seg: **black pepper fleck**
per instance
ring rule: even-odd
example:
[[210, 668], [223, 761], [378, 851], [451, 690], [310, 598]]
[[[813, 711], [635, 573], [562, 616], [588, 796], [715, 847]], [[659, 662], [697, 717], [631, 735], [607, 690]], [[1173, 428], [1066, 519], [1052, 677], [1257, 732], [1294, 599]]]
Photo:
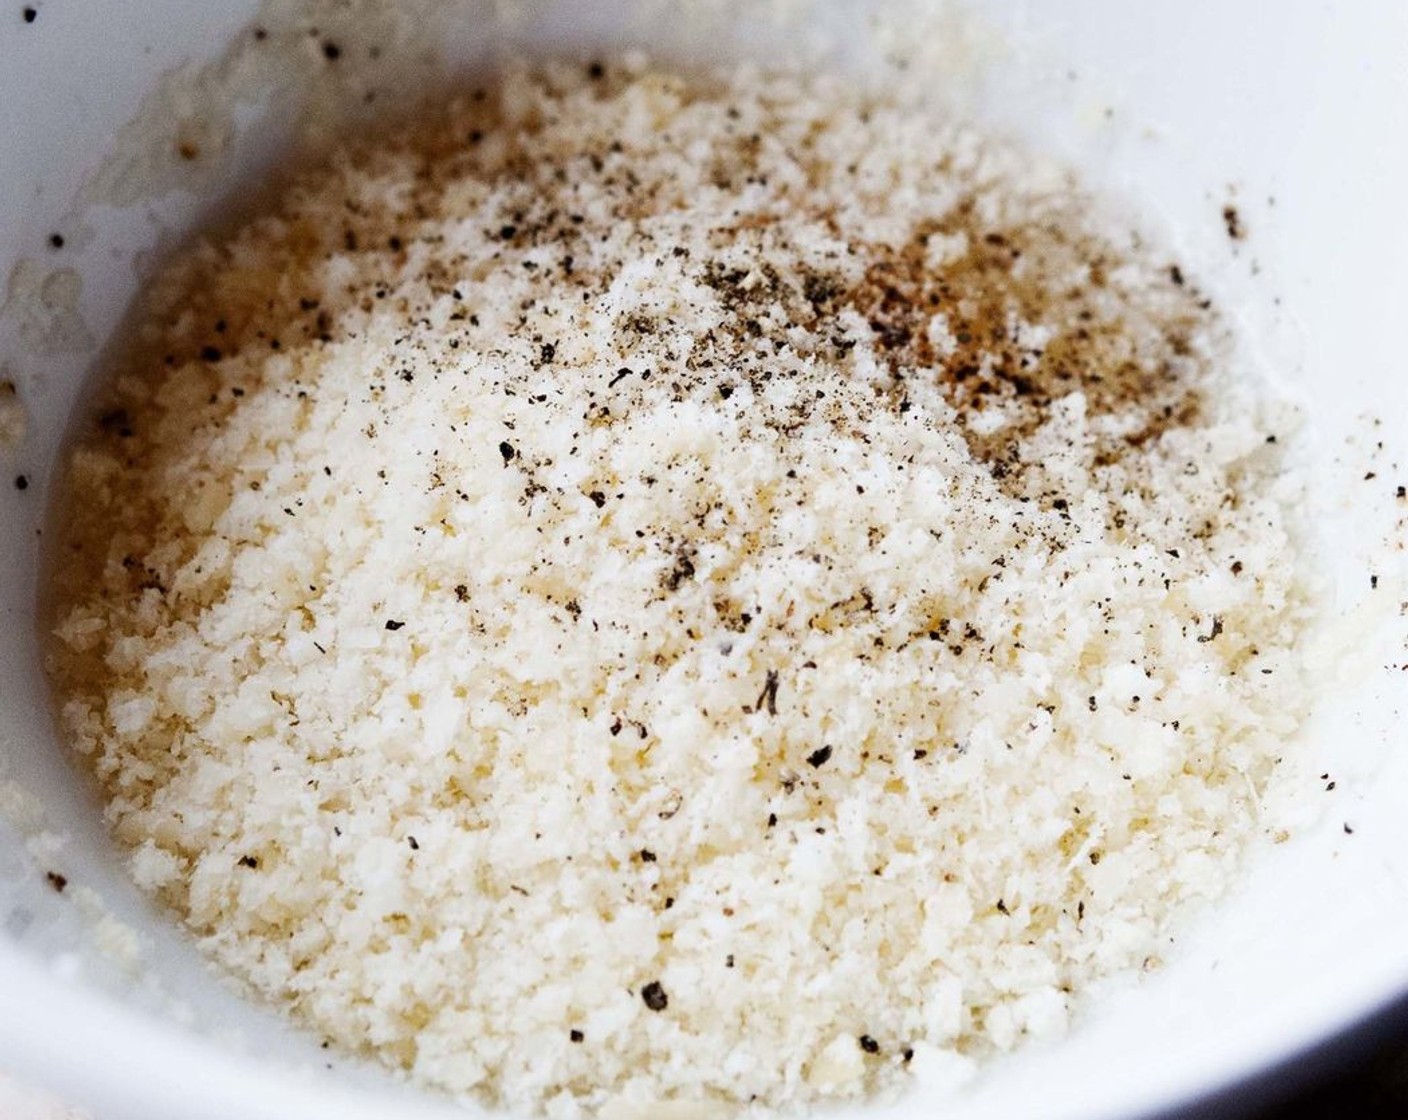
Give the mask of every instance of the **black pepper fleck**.
[[16, 477], [14, 483], [16, 489], [20, 491], [24, 491], [28, 489], [29, 483], [26, 475], [21, 474]]
[[754, 706], [755, 711], [766, 709], [769, 716], [777, 716], [777, 698], [779, 683], [778, 673], [774, 670], [767, 670], [765, 678], [765, 683], [762, 691]]
[[1229, 204], [1223, 207], [1222, 214], [1228, 237], [1235, 241], [1243, 241], [1246, 236], [1246, 230], [1239, 212], [1235, 206]]
[[824, 764], [831, 758], [833, 751], [832, 746], [826, 745], [813, 752], [808, 756], [807, 761], [813, 768], [818, 768]]
[[405, 623], [401, 621], [389, 619], [385, 623], [385, 630], [393, 632], [398, 631], [404, 627]]
[[505, 464], [507, 464], [515, 458], [516, 452], [513, 446], [506, 441], [500, 443], [499, 450]]
[[641, 996], [648, 1009], [657, 1012], [665, 1010], [668, 1005], [668, 997], [663, 987], [659, 981], [653, 981], [641, 988]]
[[66, 888], [68, 881], [66, 877], [58, 872], [48, 871], [45, 878], [53, 890], [57, 893], [63, 893]]
[[861, 1048], [865, 1053], [874, 1055], [878, 1053], [880, 1049], [879, 1043], [872, 1037], [866, 1034], [860, 1036], [858, 1040]]
[[581, 1044], [584, 1040], [584, 1034], [581, 1030], [573, 1028], [569, 1032], [569, 1038], [571, 1042]]

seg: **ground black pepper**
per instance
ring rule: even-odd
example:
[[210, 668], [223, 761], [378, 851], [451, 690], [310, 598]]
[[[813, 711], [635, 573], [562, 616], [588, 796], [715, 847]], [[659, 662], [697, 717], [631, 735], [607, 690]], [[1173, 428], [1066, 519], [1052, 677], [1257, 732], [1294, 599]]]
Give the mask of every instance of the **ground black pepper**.
[[765, 678], [765, 684], [761, 693], [754, 706], [755, 712], [766, 708], [767, 714], [777, 716], [777, 699], [779, 683], [779, 678], [776, 670], [767, 670]]
[[668, 1005], [668, 997], [663, 987], [659, 981], [652, 981], [644, 986], [641, 990], [641, 997], [647, 1008], [652, 1011], [659, 1012], [665, 1010]]
[[1229, 204], [1223, 207], [1222, 214], [1228, 237], [1234, 241], [1243, 241], [1246, 236], [1246, 230], [1239, 212], [1234, 205]]

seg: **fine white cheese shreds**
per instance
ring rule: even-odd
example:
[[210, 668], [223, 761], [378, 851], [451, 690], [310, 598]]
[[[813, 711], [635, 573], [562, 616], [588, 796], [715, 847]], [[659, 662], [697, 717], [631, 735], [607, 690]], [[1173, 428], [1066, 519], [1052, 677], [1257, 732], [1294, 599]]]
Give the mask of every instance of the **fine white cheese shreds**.
[[97, 775], [138, 880], [180, 913], [215, 959], [343, 1047], [372, 1053], [427, 1084], [561, 1117], [661, 1100], [788, 1106], [894, 1088], [910, 1070], [988, 1056], [1064, 1028], [1073, 999], [1100, 977], [1156, 963], [1174, 913], [1225, 888], [1249, 839], [1278, 827], [1258, 806], [1312, 692], [1291, 651], [1309, 623], [1268, 414], [1222, 367], [1218, 324], [1178, 268], [1096, 223], [1072, 183], [952, 125], [847, 94], [839, 83], [742, 74], [693, 82], [627, 66], [523, 70], [404, 135], [340, 154], [227, 239], [198, 247], [156, 282], [134, 361], [72, 457], [70, 513], [59, 552], [52, 665], [66, 729]]

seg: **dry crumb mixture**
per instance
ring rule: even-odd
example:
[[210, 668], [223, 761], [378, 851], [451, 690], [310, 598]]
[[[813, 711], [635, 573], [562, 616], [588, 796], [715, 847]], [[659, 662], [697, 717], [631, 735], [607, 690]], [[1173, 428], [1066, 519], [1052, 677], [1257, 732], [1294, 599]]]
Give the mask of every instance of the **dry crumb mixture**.
[[159, 277], [142, 320], [142, 349], [73, 453], [51, 662], [66, 730], [98, 776], [137, 879], [182, 916], [216, 960], [342, 1047], [372, 1054], [428, 1085], [561, 1118], [670, 1100], [783, 1107], [874, 1093], [1062, 1031], [1075, 999], [1101, 977], [1157, 964], [1176, 913], [1225, 889], [1249, 840], [1278, 826], [1260, 802], [1312, 693], [1292, 651], [1309, 623], [1276, 440], [1285, 422], [1227, 374], [1217, 316], [1178, 267], [1096, 220], [1074, 182], [959, 128], [816, 79], [738, 74], [688, 81], [626, 64], [509, 69], [500, 82], [394, 138], [344, 151], [227, 239], [202, 244]]

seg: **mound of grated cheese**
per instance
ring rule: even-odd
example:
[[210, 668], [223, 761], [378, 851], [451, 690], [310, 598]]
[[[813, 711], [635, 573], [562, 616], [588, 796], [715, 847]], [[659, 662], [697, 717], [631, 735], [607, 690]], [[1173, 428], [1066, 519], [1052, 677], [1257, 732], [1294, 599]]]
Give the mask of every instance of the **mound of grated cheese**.
[[400, 134], [342, 151], [229, 236], [200, 244], [160, 274], [141, 317], [138, 347], [74, 451], [57, 564], [51, 669], [67, 733], [95, 772], [137, 880], [177, 912], [216, 961], [342, 1048], [371, 1054], [429, 1086], [551, 1116], [702, 1114], [858, 1097], [1063, 1031], [1074, 1002], [1098, 979], [1157, 964], [1177, 914], [1227, 887], [1250, 840], [1280, 826], [1258, 806], [1313, 693], [1292, 651], [1311, 623], [1277, 437], [1289, 422], [1234, 374], [1218, 318], [1180, 269], [1098, 215], [1070, 179], [960, 127], [820, 79], [735, 73], [684, 78], [624, 63], [523, 67]]

